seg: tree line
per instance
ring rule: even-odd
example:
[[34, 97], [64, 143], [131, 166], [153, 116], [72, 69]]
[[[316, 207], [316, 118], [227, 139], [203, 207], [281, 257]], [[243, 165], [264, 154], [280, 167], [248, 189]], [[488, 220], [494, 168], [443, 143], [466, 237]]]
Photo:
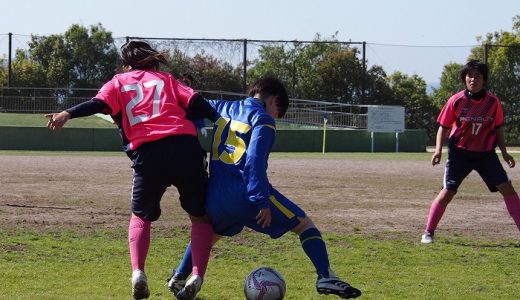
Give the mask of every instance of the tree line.
[[[324, 39], [317, 33], [313, 43], [295, 43], [291, 48], [283, 44], [261, 46], [257, 57], [247, 62], [247, 81], [251, 82], [265, 75], [274, 75], [285, 82], [293, 98], [308, 99], [359, 105], [400, 105], [405, 107], [405, 125], [407, 129], [425, 129], [432, 141], [436, 131], [436, 118], [440, 109], [452, 94], [462, 89], [463, 85], [458, 79], [458, 72], [464, 63], [450, 63], [444, 66], [439, 87], [428, 93], [426, 81], [418, 75], [408, 75], [398, 71], [388, 75], [382, 66], [374, 65], [366, 70], [358, 49], [352, 47], [347, 43], [338, 43], [335, 35]], [[11, 70], [11, 86], [23, 87], [98, 88], [120, 69], [119, 49], [115, 46], [113, 35], [99, 23], [88, 27], [74, 24], [65, 33], [46, 36], [32, 36], [27, 50], [16, 49]], [[504, 108], [508, 144], [520, 144], [520, 14], [513, 18], [512, 30], [489, 33], [483, 37], [476, 37], [479, 46], [473, 48], [467, 59], [486, 60], [491, 70], [487, 87], [501, 98]], [[203, 52], [190, 56], [175, 47], [167, 52], [168, 65], [162, 68], [177, 77], [186, 72], [194, 76], [196, 90], [217, 90], [239, 93], [243, 92], [243, 65], [235, 66], [211, 54]], [[0, 64], [0, 86], [7, 86], [8, 70], [4, 59]]]

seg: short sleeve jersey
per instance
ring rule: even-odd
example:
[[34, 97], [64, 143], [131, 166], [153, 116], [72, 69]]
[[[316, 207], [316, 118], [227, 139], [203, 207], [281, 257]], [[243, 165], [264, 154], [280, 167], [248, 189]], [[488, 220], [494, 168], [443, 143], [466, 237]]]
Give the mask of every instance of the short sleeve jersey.
[[129, 143], [128, 147], [133, 151], [143, 143], [153, 141], [172, 135], [186, 134], [196, 136], [196, 130], [194, 124], [186, 118], [186, 112], [190, 101], [195, 93], [192, 89], [181, 84], [169, 73], [158, 71], [132, 70], [132, 71], [116, 75], [100, 89], [95, 98], [105, 102], [111, 108], [111, 115], [115, 116], [120, 114], [122, 131]]
[[215, 108], [219, 117], [214, 126], [210, 165], [210, 175], [219, 177], [230, 176], [241, 179], [245, 186], [247, 200], [261, 208], [267, 205], [270, 193], [270, 184], [267, 177], [268, 159], [271, 149], [274, 143], [276, 134], [275, 121], [265, 110], [263, 103], [253, 98], [248, 98], [240, 101], [232, 101], [212, 100], [208, 102]]
[[503, 125], [503, 110], [499, 98], [491, 92], [487, 92], [483, 98], [476, 100], [469, 98], [464, 91], [460, 91], [449, 98], [439, 115], [437, 121], [440, 125], [446, 128], [451, 128], [450, 141], [456, 147], [475, 152], [481, 152], [490, 151], [494, 149], [496, 145], [496, 138], [495, 129]]

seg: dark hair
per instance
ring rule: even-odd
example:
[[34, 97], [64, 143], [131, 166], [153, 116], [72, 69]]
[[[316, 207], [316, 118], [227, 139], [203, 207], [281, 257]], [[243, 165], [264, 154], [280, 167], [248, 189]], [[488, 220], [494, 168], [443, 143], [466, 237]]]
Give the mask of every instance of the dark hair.
[[283, 83], [279, 79], [272, 77], [265, 77], [254, 82], [250, 88], [248, 94], [249, 97], [253, 97], [257, 94], [259, 94], [261, 99], [264, 99], [270, 96], [276, 96], [277, 100], [276, 102], [279, 112], [279, 118], [283, 117], [287, 111], [289, 103], [288, 95], [285, 87]]
[[183, 73], [181, 76], [180, 80], [187, 86], [192, 87], [194, 83], [195, 80], [193, 76], [189, 73]]
[[468, 74], [470, 70], [477, 70], [483, 75], [483, 79], [487, 82], [488, 76], [488, 66], [485, 64], [477, 60], [471, 60], [463, 66], [463, 67], [460, 71], [460, 75], [459, 79], [464, 83], [465, 83], [465, 78], [467, 74]]
[[121, 46], [121, 54], [122, 64], [125, 66], [130, 66], [136, 69], [158, 69], [160, 63], [167, 64], [167, 60], [164, 54], [160, 53], [156, 50], [152, 48], [149, 44], [143, 41], [130, 41]]

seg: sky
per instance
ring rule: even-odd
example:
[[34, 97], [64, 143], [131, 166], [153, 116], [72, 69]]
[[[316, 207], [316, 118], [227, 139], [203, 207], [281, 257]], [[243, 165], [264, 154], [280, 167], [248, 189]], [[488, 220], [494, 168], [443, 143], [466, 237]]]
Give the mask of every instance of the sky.
[[73, 24], [79, 24], [87, 27], [99, 23], [115, 37], [135, 36], [142, 37], [275, 40], [289, 40], [312, 41], [318, 33], [325, 38], [335, 35], [338, 41], [367, 42], [366, 57], [369, 66], [374, 64], [381, 65], [388, 74], [397, 71], [410, 75], [417, 74], [428, 83], [438, 82], [444, 65], [452, 62], [465, 63], [472, 47], [478, 45], [477, 36], [484, 36], [489, 33], [512, 30], [513, 17], [520, 14], [520, 0], [508, 0], [487, 1], [481, 0], [438, 0], [434, 1], [414, 0], [264, 0], [260, 1], [240, 0], [163, 0], [147, 1], [125, 0], [90, 0], [86, 1], [60, 0], [0, 0], [0, 56], [6, 56], [8, 47], [7, 33], [14, 33], [13, 46], [17, 48], [25, 47], [30, 35], [62, 34]]

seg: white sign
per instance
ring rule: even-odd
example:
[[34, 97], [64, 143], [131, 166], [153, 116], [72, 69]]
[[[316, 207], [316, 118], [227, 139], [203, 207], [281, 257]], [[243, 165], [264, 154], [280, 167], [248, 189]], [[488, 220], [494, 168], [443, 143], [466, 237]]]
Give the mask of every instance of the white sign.
[[398, 106], [374, 106], [372, 107], [368, 107], [368, 130], [371, 132], [403, 132], [405, 127], [404, 124], [404, 114], [405, 112], [404, 107]]

